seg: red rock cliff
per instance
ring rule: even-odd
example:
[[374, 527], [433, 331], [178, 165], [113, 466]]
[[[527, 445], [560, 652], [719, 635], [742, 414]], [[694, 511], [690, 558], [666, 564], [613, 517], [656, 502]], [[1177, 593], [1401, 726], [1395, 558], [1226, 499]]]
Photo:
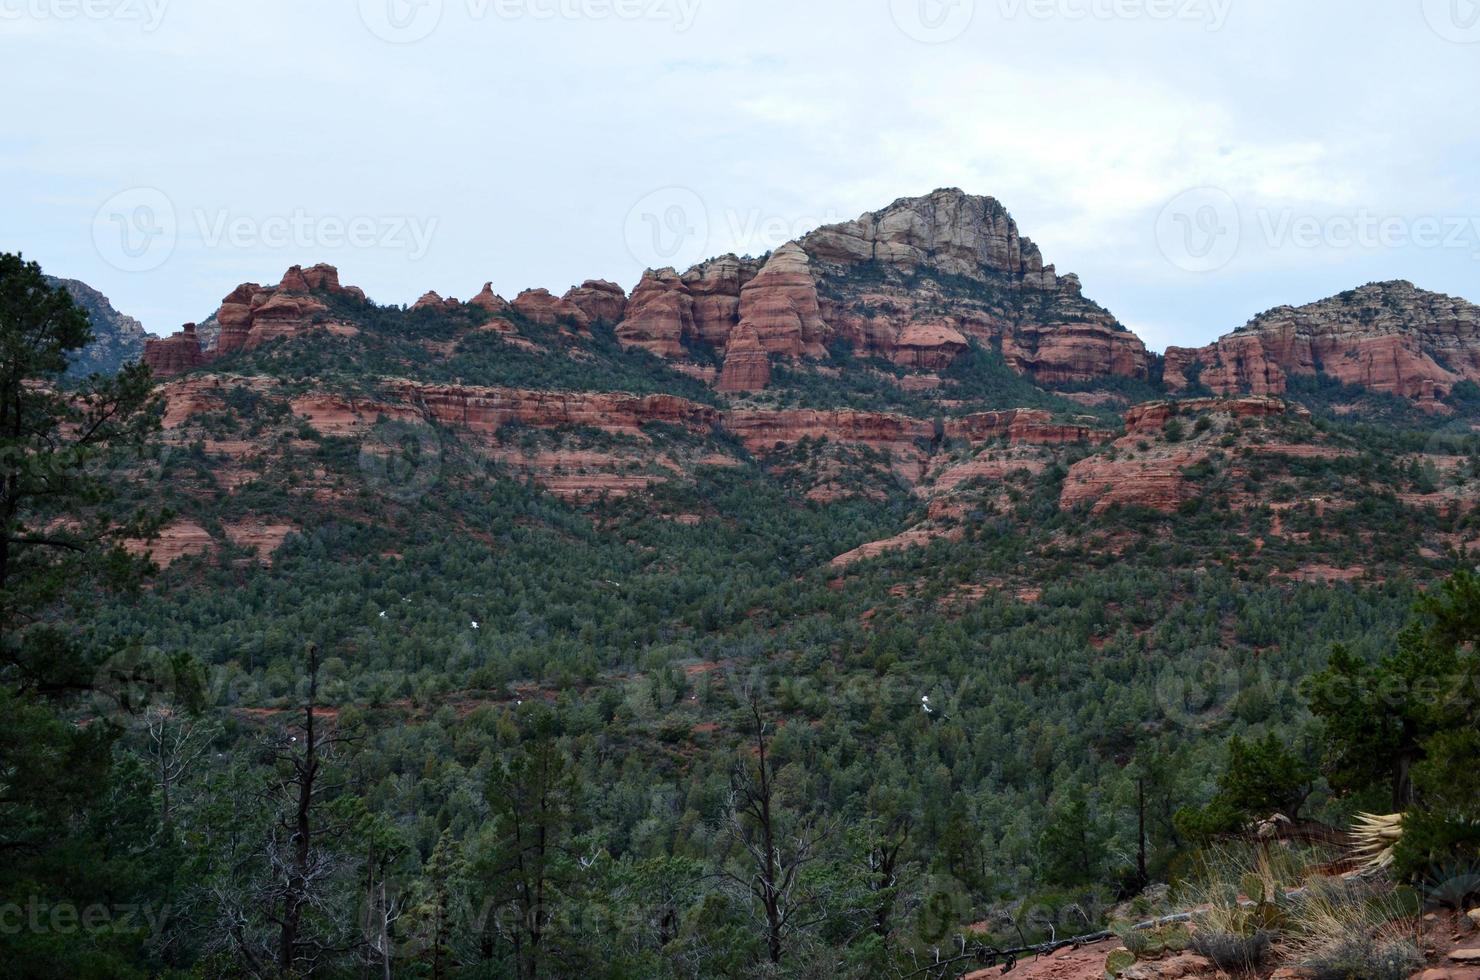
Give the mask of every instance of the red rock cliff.
[[356, 287], [341, 287], [337, 270], [332, 266], [320, 264], [306, 270], [299, 266], [291, 267], [277, 286], [265, 288], [251, 283], [241, 285], [226, 297], [214, 317], [220, 331], [215, 351], [220, 354], [252, 349], [276, 338], [294, 336], [312, 329], [326, 329], [353, 333], [354, 327], [334, 321], [321, 297], [327, 295], [350, 297], [363, 303], [366, 295]]
[[159, 339], [151, 338], [146, 341], [142, 361], [150, 367], [155, 378], [170, 378], [197, 368], [209, 360], [208, 355], [202, 350], [195, 323], [184, 324], [182, 330], [167, 338]]
[[1184, 391], [1199, 383], [1217, 394], [1284, 394], [1292, 377], [1326, 376], [1344, 383], [1401, 396], [1429, 406], [1450, 394], [1455, 384], [1465, 380], [1480, 382], [1480, 308], [1465, 301], [1419, 289], [1406, 281], [1371, 284], [1326, 300], [1297, 308], [1283, 307], [1268, 312], [1202, 350], [1171, 347], [1166, 354], [1165, 380], [1172, 391]]

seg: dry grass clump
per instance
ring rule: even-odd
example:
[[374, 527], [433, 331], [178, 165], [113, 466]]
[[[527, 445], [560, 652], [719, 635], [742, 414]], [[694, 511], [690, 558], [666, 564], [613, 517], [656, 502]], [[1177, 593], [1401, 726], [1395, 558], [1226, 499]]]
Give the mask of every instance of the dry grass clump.
[[1312, 882], [1291, 910], [1291, 931], [1286, 943], [1287, 954], [1316, 980], [1405, 980], [1423, 967], [1424, 961], [1417, 941], [1413, 918], [1417, 910], [1415, 896], [1378, 879], [1319, 879]]

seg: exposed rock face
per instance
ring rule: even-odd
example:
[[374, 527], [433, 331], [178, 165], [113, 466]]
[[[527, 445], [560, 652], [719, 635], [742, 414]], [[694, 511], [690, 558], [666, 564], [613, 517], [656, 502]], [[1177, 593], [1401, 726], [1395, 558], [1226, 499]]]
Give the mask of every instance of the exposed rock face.
[[549, 326], [565, 324], [585, 330], [591, 326], [591, 317], [575, 303], [556, 297], [545, 289], [530, 289], [520, 294], [512, 304], [515, 310], [534, 322]]
[[167, 568], [175, 562], [185, 557], [207, 553], [213, 549], [214, 542], [209, 533], [196, 522], [181, 519], [161, 528], [157, 537], [151, 541], [130, 541], [125, 543], [125, 549], [135, 556], [147, 556], [162, 568]]
[[762, 391], [770, 382], [771, 375], [770, 356], [760, 342], [756, 330], [750, 324], [744, 324], [733, 332], [725, 357], [724, 366], [717, 385], [718, 391], [731, 393]]
[[1151, 359], [1141, 341], [1120, 326], [1110, 314], [1081, 295], [1077, 277], [1057, 275], [997, 201], [946, 189], [923, 198], [907, 199], [848, 223], [825, 227], [779, 249], [763, 264], [729, 255], [702, 264], [681, 275], [670, 269], [649, 272], [634, 292], [618, 337], [666, 358], [685, 360], [695, 340], [723, 350], [742, 323], [753, 328], [762, 347], [771, 355], [796, 359], [822, 359], [836, 341], [923, 373], [951, 366], [974, 340], [1000, 349], [1011, 367], [1045, 384], [1095, 381], [1109, 377], [1146, 378]]
[[693, 296], [689, 288], [675, 270], [669, 268], [647, 271], [629, 299], [625, 318], [615, 331], [624, 344], [641, 347], [661, 357], [680, 359], [686, 357], [685, 343], [697, 336]]
[[139, 360], [143, 354], [148, 336], [140, 322], [117, 311], [106, 296], [81, 281], [46, 276], [49, 286], [65, 288], [76, 305], [86, 313], [92, 326], [93, 339], [86, 347], [72, 355], [68, 373], [74, 376], [84, 376], [95, 373], [113, 374], [125, 365]]
[[478, 307], [491, 314], [497, 314], [507, 311], [511, 305], [502, 297], [494, 293], [491, 282], [485, 284], [480, 293], [469, 301], [470, 305]]
[[912, 456], [921, 455], [920, 443], [927, 445], [935, 441], [935, 428], [932, 422], [892, 414], [839, 410], [742, 410], [725, 413], [724, 423], [727, 430], [738, 438], [752, 452], [766, 452], [781, 444], [792, 444], [804, 438], [832, 440]]
[[415, 310], [429, 309], [446, 310], [454, 310], [462, 305], [455, 299], [445, 299], [435, 291], [430, 291], [419, 299], [410, 309]]
[[210, 358], [202, 349], [195, 324], [189, 322], [178, 332], [168, 338], [146, 340], [142, 361], [150, 367], [155, 378], [169, 378], [192, 370], [206, 363]]
[[699, 432], [710, 432], [719, 422], [719, 411], [675, 396], [659, 395], [641, 397], [621, 394], [540, 392], [512, 389], [388, 382], [376, 399], [350, 400], [331, 395], [305, 395], [293, 401], [294, 412], [324, 434], [343, 435], [375, 424], [381, 415], [397, 421], [422, 417], [475, 434], [493, 436], [506, 424], [517, 423], [539, 428], [586, 427], [614, 433], [637, 433], [646, 423], [659, 422], [684, 426]]
[[761, 263], [752, 259], [745, 259], [729, 254], [696, 266], [683, 275], [683, 279], [694, 299], [693, 312], [696, 333], [701, 341], [717, 348], [725, 348], [730, 342], [730, 335], [740, 321], [740, 292], [760, 271]]
[[1204, 349], [1168, 348], [1164, 380], [1173, 391], [1184, 391], [1199, 383], [1217, 394], [1284, 394], [1292, 377], [1319, 375], [1430, 405], [1447, 396], [1461, 380], [1480, 381], [1480, 308], [1465, 301], [1418, 289], [1406, 281], [1373, 284], [1300, 308], [1282, 307], [1263, 314], [1238, 330]]
[[[835, 331], [859, 348], [911, 366], [922, 356], [915, 342], [921, 326], [960, 334], [962, 351], [968, 338], [1000, 346], [1010, 366], [1042, 383], [1089, 382], [1108, 377], [1144, 378], [1149, 375], [1150, 358], [1141, 341], [1120, 326], [1108, 312], [1083, 298], [1077, 276], [1056, 274], [998, 201], [953, 190], [942, 190], [922, 198], [900, 200], [884, 210], [841, 225], [825, 227], [800, 240], [826, 285], [824, 315]], [[955, 356], [949, 344], [926, 354], [922, 367], [947, 365]], [[966, 289], [961, 279], [977, 285]]]
[[291, 267], [277, 286], [264, 288], [255, 284], [244, 284], [228, 295], [214, 317], [219, 329], [216, 352], [222, 354], [253, 349], [273, 339], [295, 336], [312, 329], [326, 329], [343, 333], [355, 332], [352, 326], [334, 321], [320, 295], [344, 296], [364, 303], [365, 295], [358, 287], [341, 287], [337, 270], [331, 266], [320, 264], [306, 270], [299, 266]]
[[791, 357], [822, 357], [826, 355], [827, 327], [822, 318], [817, 287], [808, 255], [799, 245], [789, 244], [777, 250], [757, 275], [741, 289], [739, 311], [741, 324], [754, 328], [761, 345], [768, 352]]
[[1085, 442], [1099, 444], [1111, 441], [1116, 434], [1098, 424], [1098, 419], [1088, 418], [1070, 423], [1058, 422], [1046, 411], [1017, 409], [1005, 411], [973, 414], [960, 419], [945, 421], [942, 432], [948, 439], [963, 439], [973, 444], [1002, 440], [1014, 445], [1054, 446]]
[[969, 345], [965, 337], [949, 322], [914, 323], [901, 330], [895, 342], [895, 349], [891, 359], [898, 365], [930, 371], [948, 368], [959, 354], [967, 350]]
[[1143, 435], [1160, 431], [1173, 417], [1196, 415], [1205, 412], [1222, 412], [1236, 419], [1287, 416], [1306, 420], [1312, 416], [1308, 409], [1273, 397], [1246, 397], [1235, 399], [1205, 398], [1174, 402], [1162, 401], [1145, 403], [1129, 409], [1124, 416], [1128, 435]]
[[803, 238], [801, 245], [821, 263], [844, 266], [875, 262], [907, 274], [927, 269], [981, 281], [1001, 274], [1043, 287], [1049, 284], [1039, 250], [1028, 240], [1020, 237], [1015, 222], [1000, 203], [990, 198], [968, 195], [956, 189], [942, 189], [922, 198], [901, 199], [880, 212], [865, 214], [851, 222], [823, 227]]
[[579, 287], [571, 288], [563, 298], [564, 302], [580, 310], [587, 318], [590, 323], [617, 324], [625, 317], [627, 298], [624, 290], [618, 285], [605, 280], [588, 280]]

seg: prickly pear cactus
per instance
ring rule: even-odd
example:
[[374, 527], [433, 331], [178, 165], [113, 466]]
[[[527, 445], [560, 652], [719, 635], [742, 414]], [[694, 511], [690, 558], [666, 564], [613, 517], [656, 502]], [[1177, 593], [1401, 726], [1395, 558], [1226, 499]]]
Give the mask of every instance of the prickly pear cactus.
[[1136, 964], [1137, 957], [1127, 949], [1121, 948], [1113, 951], [1107, 956], [1105, 964], [1105, 973], [1108, 980], [1116, 980], [1126, 971]]

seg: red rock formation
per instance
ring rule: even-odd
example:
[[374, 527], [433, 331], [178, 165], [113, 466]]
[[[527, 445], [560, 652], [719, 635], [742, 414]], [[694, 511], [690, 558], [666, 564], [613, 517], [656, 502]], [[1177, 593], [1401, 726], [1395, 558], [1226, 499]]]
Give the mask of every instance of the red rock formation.
[[967, 339], [948, 322], [913, 323], [901, 331], [894, 344], [891, 360], [897, 365], [929, 371], [942, 370], [949, 367], [961, 353], [965, 352], [969, 346]]
[[682, 426], [704, 433], [719, 425], [719, 411], [671, 395], [636, 396], [621, 394], [540, 392], [514, 389], [422, 384], [396, 381], [384, 384], [375, 399], [349, 400], [333, 395], [305, 395], [293, 401], [293, 410], [325, 434], [344, 435], [358, 428], [373, 426], [381, 416], [396, 419], [425, 418], [475, 434], [492, 435], [509, 422], [542, 428], [587, 427], [609, 432], [639, 433], [645, 424], [659, 422]]
[[1035, 410], [1017, 409], [998, 412], [980, 413], [945, 422], [943, 429], [946, 439], [961, 439], [976, 444], [1002, 439], [1013, 445], [1053, 446], [1085, 442], [1100, 444], [1114, 440], [1115, 433], [1100, 426], [1095, 418], [1071, 423], [1055, 422], [1051, 413]]
[[273, 379], [257, 377], [250, 378], [234, 376], [228, 377], [207, 374], [174, 380], [159, 388], [166, 409], [161, 423], [166, 430], [180, 428], [193, 414], [221, 410], [225, 405], [224, 396], [229, 389], [245, 388], [258, 393], [268, 393], [278, 385]]
[[792, 357], [826, 357], [827, 326], [822, 319], [816, 280], [812, 273], [808, 254], [797, 244], [789, 244], [777, 250], [754, 278], [741, 289], [739, 311], [741, 324], [754, 328], [763, 348], [771, 353]]
[[866, 213], [854, 221], [823, 227], [805, 237], [800, 244], [820, 262], [844, 266], [875, 262], [909, 274], [925, 268], [975, 280], [1002, 274], [1042, 286], [1053, 268], [1045, 267], [1036, 245], [1019, 235], [1017, 226], [1004, 207], [991, 198], [973, 196], [956, 189], [943, 189], [921, 198], [900, 199], [883, 211]]
[[626, 293], [619, 285], [603, 280], [588, 280], [579, 287], [571, 288], [563, 298], [564, 302], [574, 306], [584, 313], [590, 323], [618, 324], [624, 317], [627, 305]]
[[196, 522], [181, 519], [161, 528], [158, 536], [152, 541], [130, 541], [125, 543], [126, 551], [136, 556], [147, 556], [162, 568], [166, 568], [182, 558], [206, 553], [214, 549], [214, 542], [209, 533]]
[[760, 342], [756, 329], [747, 323], [736, 329], [732, 335], [727, 349], [723, 368], [717, 387], [720, 392], [734, 393], [759, 391], [765, 389], [770, 382], [771, 374], [770, 357]]
[[633, 294], [617, 332], [624, 343], [643, 347], [662, 357], [684, 361], [694, 340], [725, 350], [741, 322], [752, 328], [767, 353], [792, 358], [823, 358], [835, 340], [850, 344], [860, 353], [884, 358], [912, 370], [931, 372], [947, 368], [975, 341], [1001, 349], [1011, 367], [1044, 383], [1083, 383], [1110, 377], [1148, 378], [1150, 358], [1143, 344], [1101, 308], [1082, 297], [1077, 277], [1056, 275], [998, 202], [948, 189], [922, 198], [901, 200], [886, 210], [822, 229], [778, 249], [764, 265], [728, 254], [697, 266], [681, 275], [671, 269], [648, 272]]
[[1181, 392], [1199, 383], [1217, 394], [1284, 394], [1292, 377], [1324, 375], [1344, 383], [1405, 397], [1430, 406], [1450, 393], [1461, 380], [1480, 381], [1480, 308], [1465, 301], [1421, 290], [1406, 282], [1371, 283], [1348, 293], [1299, 308], [1283, 307], [1264, 314], [1212, 345], [1199, 350], [1172, 347], [1166, 353], [1165, 379], [1170, 389]]
[[299, 266], [290, 268], [278, 286], [266, 288], [253, 284], [243, 284], [227, 296], [215, 316], [220, 332], [216, 350], [220, 354], [255, 348], [273, 339], [297, 335], [312, 329], [324, 329], [342, 333], [354, 333], [355, 327], [334, 321], [328, 314], [328, 306], [314, 294], [345, 296], [361, 302], [365, 301], [365, 294], [357, 288], [340, 286], [337, 269], [327, 265], [316, 265], [306, 270]]
[[452, 310], [458, 309], [461, 305], [456, 299], [445, 299], [434, 291], [430, 291], [421, 297], [410, 309], [414, 310], [429, 309]]
[[717, 348], [725, 348], [730, 341], [730, 335], [740, 321], [740, 295], [745, 285], [755, 278], [762, 266], [759, 262], [728, 254], [695, 267], [684, 274], [683, 279], [694, 299], [693, 312], [696, 333], [700, 340]]
[[186, 323], [182, 330], [167, 338], [159, 339], [151, 338], [146, 341], [142, 361], [150, 367], [155, 378], [169, 378], [192, 370], [206, 363], [210, 358], [201, 348], [194, 323]]
[[1160, 431], [1171, 418], [1213, 412], [1227, 414], [1234, 418], [1263, 418], [1275, 416], [1286, 416], [1308, 420], [1312, 414], [1302, 406], [1271, 397], [1246, 397], [1235, 399], [1208, 398], [1186, 400], [1177, 402], [1165, 401], [1150, 402], [1132, 407], [1124, 415], [1127, 433], [1143, 435]]
[[830, 564], [835, 568], [844, 569], [854, 564], [892, 552], [928, 546], [932, 541], [943, 539], [958, 540], [965, 534], [962, 528], [945, 529], [932, 527], [920, 527], [911, 529], [889, 538], [868, 543], [833, 559]]
[[301, 528], [290, 522], [271, 522], [259, 519], [246, 519], [231, 523], [223, 523], [223, 529], [227, 537], [235, 546], [256, 552], [258, 558], [270, 564], [273, 555], [281, 546], [288, 535], [300, 532]]
[[935, 440], [935, 428], [932, 422], [897, 415], [846, 410], [739, 410], [725, 413], [724, 426], [752, 452], [769, 451], [777, 445], [794, 443], [804, 438], [823, 439], [867, 446], [886, 451], [903, 451], [918, 455], [920, 441], [928, 445]]
[[542, 288], [523, 291], [513, 302], [514, 309], [532, 321], [548, 326], [567, 324], [587, 331], [591, 325], [591, 317], [574, 303], [556, 297], [547, 290]]
[[481, 292], [469, 301], [470, 305], [476, 306], [494, 315], [507, 311], [511, 305], [504, 299], [493, 291], [491, 282], [485, 284]]
[[[1147, 378], [1151, 359], [1142, 342], [1104, 310], [1083, 298], [1077, 276], [1058, 276], [1031, 241], [1020, 236], [1014, 221], [998, 201], [945, 189], [923, 198], [901, 200], [883, 211], [844, 224], [824, 227], [799, 242], [813, 259], [815, 272], [829, 283], [831, 299], [824, 313], [834, 332], [862, 349], [909, 365], [916, 354], [899, 350], [915, 324], [942, 323], [942, 312], [960, 333], [1000, 348], [1011, 367], [1044, 383], [1089, 382], [1108, 377]], [[965, 291], [956, 283], [964, 279], [981, 285]], [[946, 351], [929, 358], [938, 365]]]
[[1091, 382], [1111, 377], [1144, 378], [1149, 374], [1149, 356], [1142, 341], [1132, 333], [1102, 323], [1084, 322], [1020, 325], [1004, 333], [1001, 339], [1004, 355], [1014, 368], [1042, 383], [1054, 384]]
[[226, 297], [214, 317], [218, 325], [218, 337], [216, 347], [217, 353], [225, 353], [245, 348], [252, 323], [252, 305], [254, 298], [264, 292], [263, 288], [253, 282], [239, 286]]
[[679, 359], [688, 356], [684, 344], [697, 336], [694, 314], [694, 300], [689, 288], [675, 270], [669, 269], [647, 271], [629, 299], [625, 319], [616, 329], [617, 336], [625, 345], [641, 347], [661, 357]]

